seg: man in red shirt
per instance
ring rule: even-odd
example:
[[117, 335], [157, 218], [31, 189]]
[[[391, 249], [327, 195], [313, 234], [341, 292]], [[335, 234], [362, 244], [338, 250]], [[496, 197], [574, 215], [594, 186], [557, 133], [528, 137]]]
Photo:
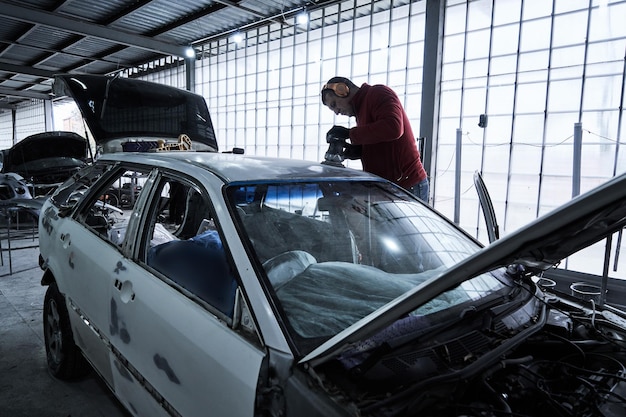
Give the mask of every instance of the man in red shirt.
[[322, 87], [321, 96], [323, 104], [337, 114], [356, 117], [356, 126], [350, 129], [340, 126], [332, 126], [327, 135], [327, 141], [350, 139], [350, 144], [345, 145], [345, 157], [349, 159], [361, 159], [364, 170], [389, 180], [410, 191], [425, 202], [429, 202], [429, 183], [426, 172], [423, 167], [408, 117], [398, 97], [392, 89], [384, 85], [370, 85], [364, 82], [360, 88], [347, 78], [341, 77], [333, 77]]

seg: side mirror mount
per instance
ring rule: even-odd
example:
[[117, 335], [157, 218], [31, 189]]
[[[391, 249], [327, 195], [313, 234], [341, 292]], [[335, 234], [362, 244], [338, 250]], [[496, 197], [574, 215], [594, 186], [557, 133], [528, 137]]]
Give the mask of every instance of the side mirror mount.
[[228, 151], [225, 151], [221, 153], [239, 154], [244, 154], [245, 150], [243, 148], [233, 147], [232, 150]]

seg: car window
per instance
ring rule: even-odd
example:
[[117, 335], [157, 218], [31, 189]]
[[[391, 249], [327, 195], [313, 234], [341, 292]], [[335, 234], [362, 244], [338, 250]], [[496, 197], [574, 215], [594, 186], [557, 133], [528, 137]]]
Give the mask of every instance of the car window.
[[[390, 302], [480, 250], [481, 246], [413, 197], [382, 183], [342, 182], [325, 182], [239, 185], [230, 187], [227, 194], [238, 215], [241, 228], [253, 255], [261, 266], [280, 311], [303, 351], [318, 343], [320, 339], [331, 337]], [[464, 304], [485, 298], [501, 290], [503, 285], [491, 274], [483, 274], [443, 294], [412, 313], [419, 316], [462, 309]]]
[[165, 176], [160, 181], [150, 204], [149, 220], [146, 224], [147, 232], [140, 234], [145, 237], [140, 250], [143, 263], [163, 276], [185, 294], [204, 304], [222, 317], [232, 318], [236, 286], [235, 271], [228, 259], [221, 235], [207, 194], [197, 186], [186, 181]]
[[95, 164], [87, 167], [75, 174], [69, 179], [59, 186], [55, 192], [51, 197], [51, 201], [57, 206], [61, 208], [61, 214], [65, 214], [75, 208], [79, 202], [81, 202], [86, 193], [98, 179], [111, 170], [113, 166], [109, 164]]
[[123, 245], [129, 220], [149, 172], [148, 170], [119, 170], [104, 184], [98, 184], [94, 192], [89, 193], [91, 199], [85, 202], [77, 216], [77, 220], [83, 223], [87, 229], [115, 245]]
[[263, 263], [289, 250], [300, 250], [309, 252], [318, 262], [338, 261], [369, 265], [390, 273], [418, 273], [452, 264], [478, 249], [476, 243], [459, 234], [450, 224], [408, 198], [389, 195], [382, 189], [350, 183], [343, 184], [293, 183], [289, 184], [270, 184], [241, 186], [231, 191], [245, 228], [259, 261]]

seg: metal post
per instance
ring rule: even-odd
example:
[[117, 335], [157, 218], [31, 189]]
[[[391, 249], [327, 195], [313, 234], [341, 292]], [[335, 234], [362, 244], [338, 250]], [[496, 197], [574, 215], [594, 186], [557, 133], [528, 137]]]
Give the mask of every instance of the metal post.
[[44, 117], [45, 131], [51, 131], [55, 130], [54, 124], [53, 109], [52, 100], [48, 99], [43, 101], [44, 107]]
[[604, 261], [600, 292], [599, 302], [599, 306], [603, 307], [606, 301], [606, 296], [608, 285], [608, 275], [609, 271], [610, 257], [612, 242], [612, 235], [609, 235], [606, 240]]
[[11, 108], [12, 118], [12, 136], [11, 141], [12, 145], [16, 144], [17, 142], [16, 114], [16, 110], [14, 107], [12, 110]]
[[11, 232], [10, 234], [11, 226], [11, 219], [12, 213], [10, 209], [8, 209], [7, 212], [7, 223], [8, 221], [7, 230], [7, 242], [8, 246], [9, 268], [9, 273], [11, 276], [13, 272], [12, 269], [12, 265], [11, 244]]
[[185, 67], [186, 85], [186, 89], [191, 92], [195, 92], [195, 76], [196, 60], [195, 55], [194, 57], [185, 59]]
[[424, 35], [425, 39], [423, 60], [424, 66], [422, 73], [422, 89], [419, 137], [424, 138], [424, 152], [422, 156], [423, 164], [428, 176], [431, 180], [431, 192], [435, 186], [436, 158], [438, 135], [438, 123], [440, 88], [441, 68], [443, 53], [443, 39], [446, 2], [439, 0], [426, 0], [426, 9]]
[[572, 187], [572, 199], [580, 194], [581, 164], [582, 146], [582, 123], [578, 122], [574, 124], [574, 135], [573, 164]]
[[454, 202], [455, 200], [454, 209], [454, 223], [458, 225], [460, 224], [460, 188], [461, 176], [461, 159], [462, 137], [462, 131], [459, 127], [456, 130], [456, 149], [455, 156], [456, 154], [455, 163], [455, 195]]

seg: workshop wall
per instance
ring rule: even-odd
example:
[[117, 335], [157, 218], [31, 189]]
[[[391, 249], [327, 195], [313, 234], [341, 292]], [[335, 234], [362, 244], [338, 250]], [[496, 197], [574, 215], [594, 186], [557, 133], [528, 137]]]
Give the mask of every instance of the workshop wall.
[[0, 149], [8, 149], [15, 143], [30, 135], [46, 131], [45, 122], [45, 116], [43, 100], [33, 100], [21, 103], [15, 108], [15, 128], [13, 125], [13, 114], [11, 109], [3, 109], [0, 113]]

